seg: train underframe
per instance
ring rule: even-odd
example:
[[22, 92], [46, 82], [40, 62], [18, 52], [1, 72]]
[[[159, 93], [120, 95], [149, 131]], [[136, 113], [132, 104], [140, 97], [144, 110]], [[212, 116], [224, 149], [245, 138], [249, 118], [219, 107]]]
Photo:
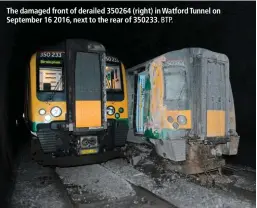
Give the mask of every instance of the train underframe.
[[232, 135], [227, 138], [209, 138], [205, 140], [196, 139], [188, 138], [183, 138], [175, 140], [151, 140], [151, 143], [153, 143], [156, 151], [159, 156], [169, 159], [172, 163], [170, 169], [181, 172], [185, 174], [197, 174], [210, 171], [219, 169], [225, 165], [225, 160], [223, 155], [236, 155], [238, 151], [239, 141], [240, 137], [237, 135]]
[[128, 126], [124, 122], [120, 122], [113, 119], [108, 119], [108, 126], [107, 130], [90, 131], [86, 131], [74, 133], [75, 132], [64, 131], [65, 122], [54, 122], [54, 124], [38, 124], [38, 130], [36, 134], [32, 136], [31, 145], [31, 152], [32, 158], [40, 164], [46, 166], [51, 166], [66, 167], [84, 165], [99, 163], [105, 162], [112, 159], [125, 157], [121, 148], [125, 146], [127, 136]]

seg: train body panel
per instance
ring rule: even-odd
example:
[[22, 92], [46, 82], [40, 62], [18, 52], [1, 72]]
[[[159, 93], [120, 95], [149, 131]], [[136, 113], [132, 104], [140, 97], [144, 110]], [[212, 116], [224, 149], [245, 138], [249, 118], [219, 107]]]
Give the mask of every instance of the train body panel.
[[[115, 108], [115, 112], [119, 113], [118, 119], [124, 119], [128, 119], [128, 103], [127, 90], [127, 86], [125, 68], [124, 66], [121, 62], [120, 66], [121, 64], [122, 82], [122, 87], [123, 85], [122, 94], [124, 95], [120, 97], [122, 98], [115, 99], [115, 98], [113, 99], [111, 95], [109, 99], [107, 94], [107, 106], [112, 106]], [[107, 118], [110, 119], [117, 119], [115, 116], [115, 113], [111, 115], [107, 114]], [[107, 65], [108, 67], [108, 62]], [[108, 90], [107, 93], [108, 95]]]
[[[66, 108], [66, 103], [63, 99], [63, 101], [41, 101], [37, 96], [37, 85], [36, 58], [36, 54], [34, 54], [31, 59], [30, 63], [29, 74], [30, 79], [29, 84], [29, 95], [28, 93], [29, 98], [27, 98], [28, 102], [28, 120], [30, 124], [30, 127], [32, 132], [36, 132], [37, 130], [37, 124], [44, 123], [46, 122], [44, 117], [46, 116], [44, 115], [49, 115], [51, 110], [54, 106], [58, 106], [62, 109], [62, 113], [61, 116], [52, 118], [55, 121], [61, 121], [65, 120]], [[45, 109], [46, 112], [43, 116], [38, 113], [41, 109]]]
[[125, 69], [124, 64], [119, 61], [116, 57], [111, 56], [107, 56], [106, 59], [107, 61], [106, 66], [107, 76], [106, 74], [107, 97], [107, 117], [108, 127], [111, 133], [109, 134], [113, 135], [115, 144], [117, 146], [124, 146], [126, 142], [128, 129], [128, 104], [127, 85]]

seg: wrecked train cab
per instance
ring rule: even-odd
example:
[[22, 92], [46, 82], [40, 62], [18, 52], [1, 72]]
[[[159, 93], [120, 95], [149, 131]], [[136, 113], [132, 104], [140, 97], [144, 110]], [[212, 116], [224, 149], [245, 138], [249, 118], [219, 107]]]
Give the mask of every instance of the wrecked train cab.
[[180, 162], [179, 170], [189, 174], [198, 173], [212, 169], [216, 169], [223, 165], [222, 155], [236, 155], [238, 150], [239, 138], [236, 131], [234, 103], [229, 77], [229, 60], [225, 55], [200, 48], [187, 48], [170, 52], [129, 69], [127, 69], [127, 73], [129, 101], [129, 126], [128, 141], [139, 142], [144, 138], [154, 144], [157, 153], [161, 156], [175, 162]]

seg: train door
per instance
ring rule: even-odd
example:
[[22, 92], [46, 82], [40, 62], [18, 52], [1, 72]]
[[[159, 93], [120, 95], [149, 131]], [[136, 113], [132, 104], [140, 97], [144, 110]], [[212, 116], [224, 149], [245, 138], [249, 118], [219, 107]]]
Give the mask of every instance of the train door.
[[67, 96], [67, 116], [69, 124], [70, 130], [78, 133], [81, 132], [106, 128], [105, 103], [105, 90], [103, 82], [103, 78], [105, 74], [105, 67], [101, 54], [88, 49], [91, 46], [86, 43], [72, 40], [67, 40], [66, 45], [66, 83], [68, 91]]
[[206, 105], [206, 117], [204, 118], [206, 125], [205, 131], [207, 138], [216, 137], [223, 137], [227, 136], [228, 120], [229, 112], [228, 114], [229, 96], [229, 88], [228, 69], [227, 64], [219, 61], [210, 59], [205, 59], [205, 66], [203, 72], [205, 78], [206, 88], [206, 99], [203, 98], [203, 101], [206, 100], [206, 104], [202, 105], [204, 109]]

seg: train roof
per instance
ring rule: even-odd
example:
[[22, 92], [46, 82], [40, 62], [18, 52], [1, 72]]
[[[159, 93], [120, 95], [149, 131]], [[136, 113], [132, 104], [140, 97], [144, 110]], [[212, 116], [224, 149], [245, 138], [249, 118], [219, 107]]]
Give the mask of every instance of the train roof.
[[74, 44], [84, 44], [89, 45], [98, 46], [101, 51], [105, 51], [106, 50], [104, 46], [101, 43], [94, 41], [86, 39], [65, 39], [65, 40], [49, 45], [43, 46], [37, 49], [37, 51], [44, 50], [65, 50], [65, 44], [67, 40], [72, 41], [74, 41]]
[[229, 61], [228, 57], [224, 54], [215, 52], [208, 49], [198, 47], [190, 47], [188, 48], [183, 48], [178, 50], [172, 51], [170, 51], [166, 53], [151, 59], [147, 61], [130, 68], [129, 68], [125, 71], [130, 72], [132, 72], [137, 69], [144, 67], [148, 65], [154, 61], [163, 57], [169, 56], [177, 54], [183, 54], [187, 53], [197, 56], [205, 58], [211, 58], [225, 62], [229, 62]]

